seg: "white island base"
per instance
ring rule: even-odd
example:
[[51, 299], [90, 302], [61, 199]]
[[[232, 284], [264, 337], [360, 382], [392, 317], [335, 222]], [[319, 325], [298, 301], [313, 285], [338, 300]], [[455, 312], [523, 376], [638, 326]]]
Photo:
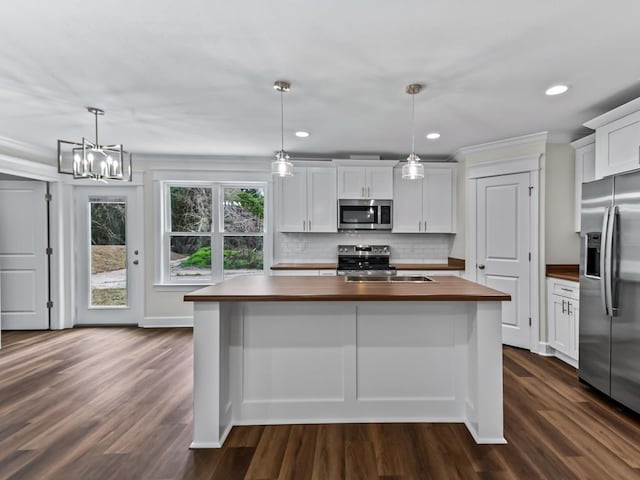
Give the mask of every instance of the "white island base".
[[502, 345], [501, 340], [501, 301], [402, 301], [208, 302], [194, 302], [194, 430], [192, 448], [220, 448], [233, 425], [292, 424], [360, 422], [463, 422], [477, 443], [506, 443], [503, 433]]

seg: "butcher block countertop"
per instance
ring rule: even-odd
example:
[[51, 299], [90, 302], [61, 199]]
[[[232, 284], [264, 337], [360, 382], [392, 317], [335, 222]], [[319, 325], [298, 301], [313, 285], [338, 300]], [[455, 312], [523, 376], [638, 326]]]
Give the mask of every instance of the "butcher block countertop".
[[546, 264], [546, 276], [574, 282], [579, 282], [579, 265], [575, 264]]
[[[452, 271], [465, 270], [465, 260], [450, 257], [447, 263], [436, 264], [422, 263], [397, 263], [391, 262], [391, 266], [393, 266], [400, 270], [450, 270]], [[274, 264], [271, 268], [271, 270], [334, 270], [338, 267], [336, 263], [309, 263], [303, 262], [301, 263], [280, 263]]]
[[238, 301], [242, 302], [261, 301], [510, 301], [510, 295], [458, 277], [450, 276], [438, 276], [435, 282], [417, 283], [347, 283], [344, 277], [334, 276], [268, 276], [240, 276], [201, 289], [184, 296], [184, 301], [197, 302], [213, 302]]

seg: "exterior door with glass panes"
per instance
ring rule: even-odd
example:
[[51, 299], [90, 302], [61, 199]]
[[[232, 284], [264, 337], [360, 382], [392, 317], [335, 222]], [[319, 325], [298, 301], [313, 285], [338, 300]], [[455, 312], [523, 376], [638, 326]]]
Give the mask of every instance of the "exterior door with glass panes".
[[165, 250], [164, 259], [164, 282], [176, 284], [207, 284], [216, 283], [234, 276], [264, 274], [264, 185], [211, 184], [207, 185], [171, 184], [166, 186]]
[[77, 254], [76, 287], [76, 324], [85, 325], [97, 325], [138, 324], [142, 323], [144, 313], [144, 270], [142, 250], [143, 244], [142, 186], [115, 187], [109, 186], [75, 187], [76, 211], [76, 239], [75, 250]]

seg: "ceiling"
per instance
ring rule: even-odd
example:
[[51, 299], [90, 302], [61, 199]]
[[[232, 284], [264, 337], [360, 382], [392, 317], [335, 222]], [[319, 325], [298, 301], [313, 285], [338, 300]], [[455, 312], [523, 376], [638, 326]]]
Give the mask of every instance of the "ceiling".
[[[416, 82], [428, 85], [416, 98], [416, 152], [423, 158], [448, 156], [462, 147], [543, 131], [552, 132], [557, 138], [574, 139], [588, 132], [581, 123], [640, 95], [640, 1], [546, 0], [523, 2], [508, 0], [320, 0], [316, 2], [288, 0], [217, 1], [207, 0], [112, 0], [100, 2], [77, 0], [0, 2], [0, 136], [53, 150], [57, 140], [93, 139], [93, 119], [84, 108], [93, 105], [107, 111], [100, 121], [100, 140], [104, 143], [121, 143], [132, 152], [211, 155], [272, 155], [280, 146], [279, 94], [271, 87], [276, 79], [290, 80], [293, 89], [285, 95], [285, 150], [299, 156], [346, 156], [352, 154], [373, 154], [388, 158], [402, 158], [410, 152], [411, 97], [405, 93], [405, 85]], [[572, 86], [567, 95], [546, 97], [544, 89], [559, 82]], [[438, 130], [442, 136], [438, 141], [426, 140], [425, 133]], [[297, 130], [308, 130], [311, 136], [303, 140], [292, 134]]]

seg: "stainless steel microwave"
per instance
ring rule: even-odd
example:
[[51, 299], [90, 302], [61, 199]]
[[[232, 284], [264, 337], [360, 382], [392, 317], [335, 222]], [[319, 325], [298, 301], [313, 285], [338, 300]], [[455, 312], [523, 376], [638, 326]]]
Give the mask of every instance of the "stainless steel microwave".
[[338, 202], [338, 230], [392, 230], [392, 200], [354, 200], [340, 199]]

